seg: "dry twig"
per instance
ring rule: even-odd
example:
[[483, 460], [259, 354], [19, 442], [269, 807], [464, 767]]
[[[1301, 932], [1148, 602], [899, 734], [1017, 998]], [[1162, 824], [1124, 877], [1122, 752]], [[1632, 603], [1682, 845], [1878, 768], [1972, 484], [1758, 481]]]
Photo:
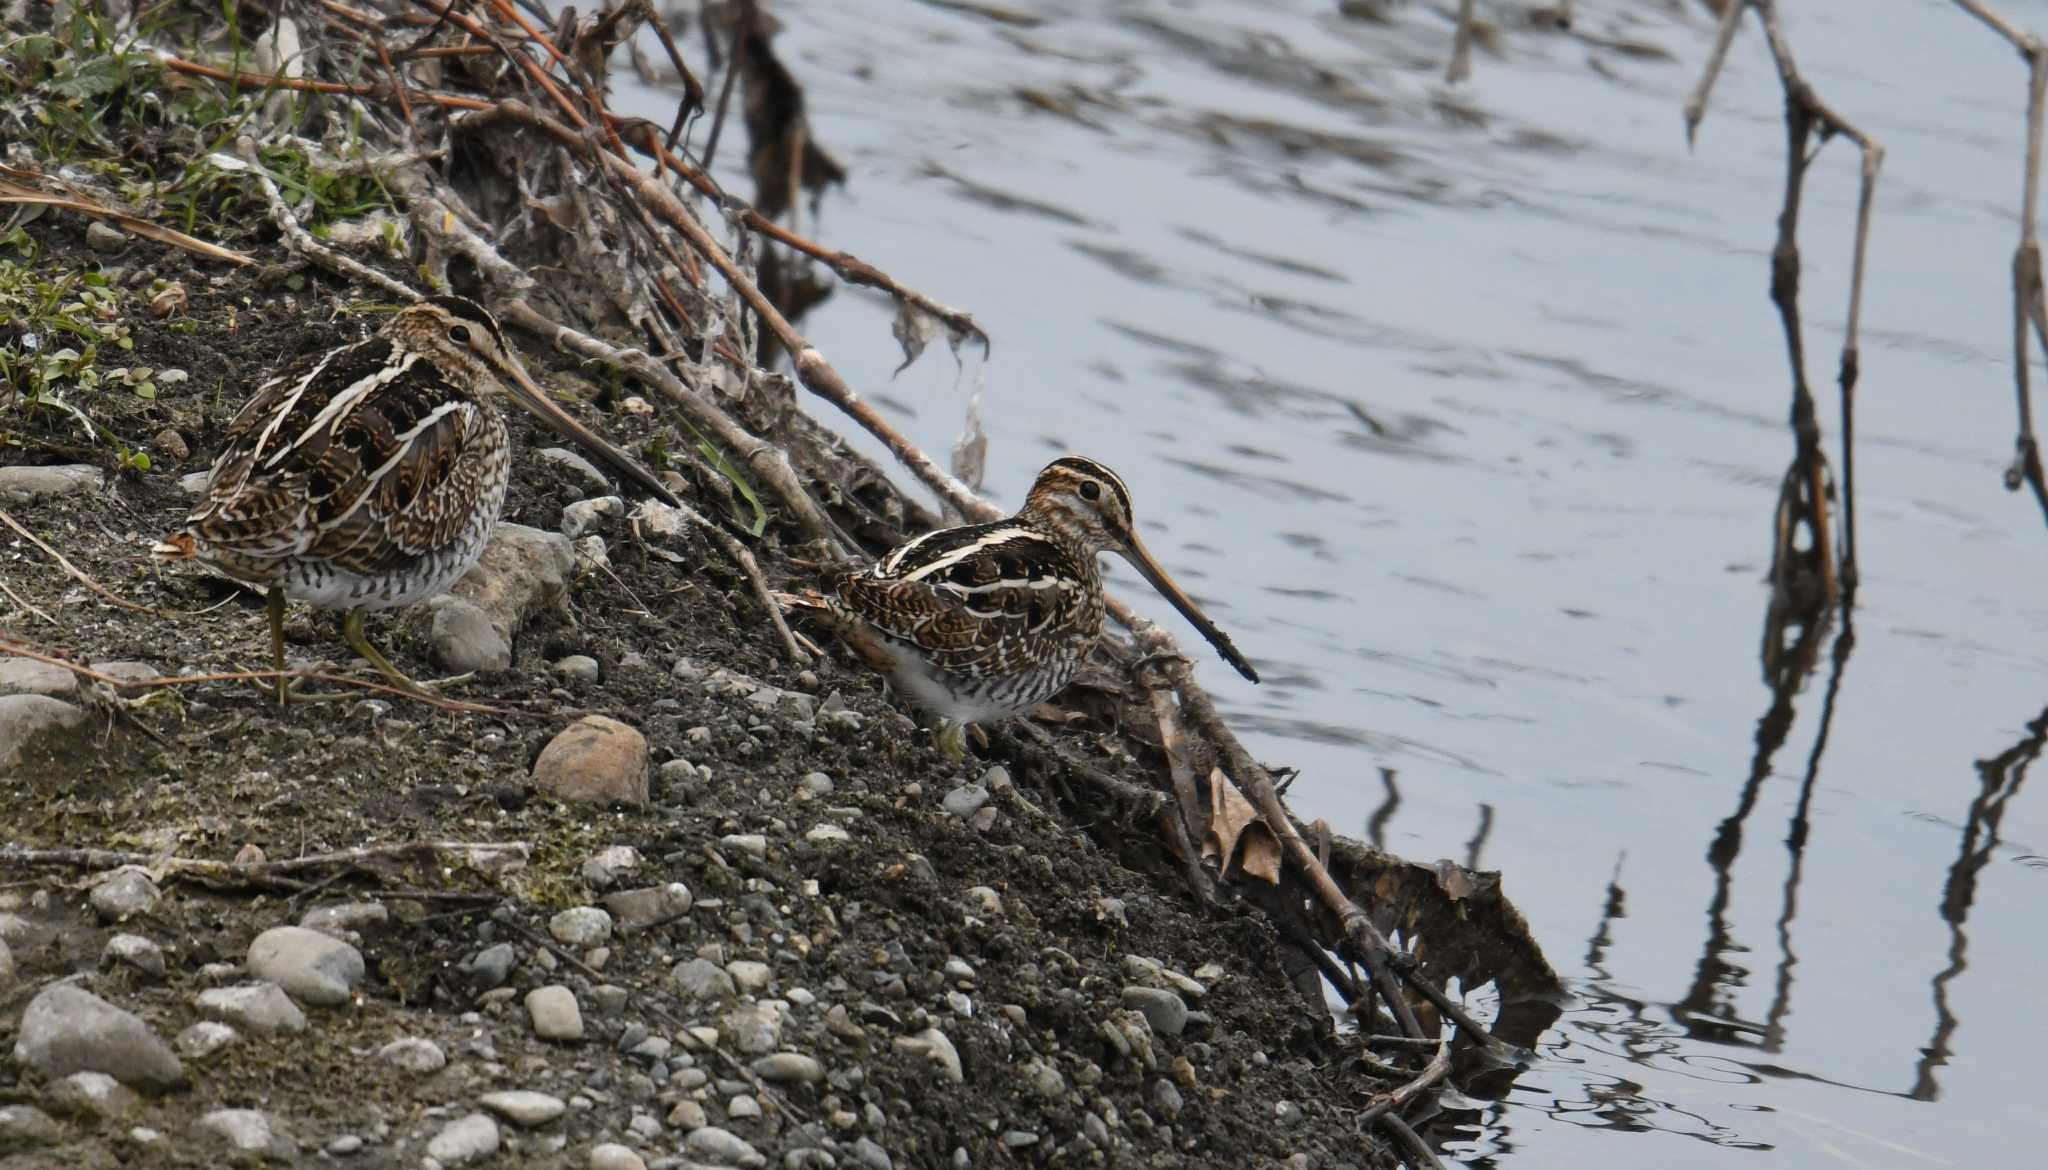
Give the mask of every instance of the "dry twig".
[[[1811, 579], [1819, 594], [1810, 607], [1820, 609], [1853, 597], [1856, 580], [1854, 517], [1853, 406], [1859, 371], [1860, 317], [1874, 189], [1885, 154], [1881, 144], [1826, 103], [1801, 75], [1780, 28], [1775, 0], [1728, 0], [1714, 51], [1685, 109], [1689, 140], [1696, 130], [1742, 10], [1757, 12], [1784, 92], [1787, 139], [1786, 185], [1773, 252], [1771, 295], [1780, 312], [1793, 378], [1792, 424], [1796, 448], [1780, 502], [1793, 521], [1781, 524], [1772, 573], [1775, 586], [1787, 595], [1803, 590], [1802, 575]], [[1800, 269], [1797, 229], [1806, 172], [1816, 154], [1815, 135], [1821, 144], [1838, 134], [1855, 143], [1861, 152], [1861, 176], [1849, 295], [1838, 378], [1843, 422], [1842, 454], [1844, 511], [1839, 565], [1830, 516], [1828, 472], [1806, 373], [1804, 343], [1798, 300]], [[1809, 538], [1801, 553], [1791, 534], [1802, 529]]]
[[2048, 104], [2048, 47], [2037, 35], [2018, 26], [1980, 0], [1954, 0], [1963, 9], [2009, 42], [2029, 65], [2027, 143], [2020, 215], [2020, 236], [2012, 261], [2014, 370], [2018, 419], [2014, 461], [2004, 474], [2009, 491], [2028, 485], [2048, 518], [2048, 484], [2033, 426], [2030, 386], [2029, 327], [2044, 349], [2048, 349], [2048, 303], [2044, 303], [2041, 251], [2037, 231], [2045, 108]]

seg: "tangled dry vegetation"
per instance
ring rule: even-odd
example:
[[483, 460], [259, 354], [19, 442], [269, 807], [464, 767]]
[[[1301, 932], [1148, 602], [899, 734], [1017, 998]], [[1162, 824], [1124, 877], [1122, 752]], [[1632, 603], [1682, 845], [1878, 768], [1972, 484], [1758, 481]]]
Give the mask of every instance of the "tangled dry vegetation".
[[[217, 410], [133, 354], [135, 322], [149, 322], [146, 347], [224, 345], [188, 307], [201, 293], [175, 277], [111, 280], [103, 267], [52, 268], [62, 224], [90, 223], [88, 241], [116, 227], [192, 257], [214, 289], [292, 294], [339, 317], [436, 289], [469, 294], [641, 427], [640, 455], [672, 478], [703, 562], [649, 546], [636, 571], [686, 572], [735, 585], [732, 614], [780, 654], [748, 665], [782, 680], [839, 677], [793, 637], [766, 596], [769, 586], [876, 551], [936, 522], [993, 518], [998, 511], [864, 402], [792, 321], [832, 280], [879, 289], [895, 300], [906, 361], [932, 341], [989, 346], [971, 317], [783, 224], [787, 211], [844, 173], [807, 132], [800, 89], [774, 56], [770, 23], [751, 2], [705, 8], [689, 21], [712, 87], [702, 86], [671, 26], [642, 1], [561, 17], [504, 0], [155, 6], [143, 9], [11, 2], [0, 134], [10, 144], [0, 199], [18, 209], [0, 239], [0, 464], [90, 463], [152, 491], [186, 440], [162, 425], [165, 409]], [[1364, 1159], [1435, 1165], [1421, 1126], [1447, 1083], [1473, 1093], [1501, 1092], [1552, 1017], [1557, 983], [1493, 875], [1390, 857], [1289, 815], [1271, 772], [1244, 748], [1166, 632], [1112, 601], [1129, 638], [1109, 638], [1057, 729], [1028, 722], [996, 734], [988, 754], [1043, 786], [1044, 816], [1067, 819], [1199, 920], [1255, 919], [1317, 1049], [1333, 1057]], [[561, 892], [475, 862], [479, 852], [539, 865], [527, 843], [420, 839], [278, 859], [187, 856], [112, 846], [58, 832], [0, 852], [0, 866], [22, 873], [146, 866], [158, 881], [299, 898], [321, 890], [438, 903], [446, 916], [512, 923]], [[161, 740], [178, 703], [262, 674], [223, 670], [172, 677], [113, 676], [60, 652], [67, 619], [29, 590], [8, 588], [0, 651], [73, 671], [108, 714], [113, 736]], [[12, 515], [0, 514], [37, 570], [76, 583], [65, 605], [157, 622], [180, 617], [129, 600]], [[623, 58], [683, 93], [670, 125], [619, 116], [607, 107], [607, 69]], [[839, 418], [874, 435], [941, 507], [922, 506], [819, 419]], [[570, 713], [545, 697], [501, 703], [440, 700], [420, 717], [451, 722]], [[710, 178], [710, 158], [742, 122], [754, 197], [746, 202]], [[875, 780], [916, 789], [916, 758], [874, 761]], [[808, 1117], [809, 1102], [755, 1082], [790, 1118]], [[432, 889], [436, 871], [467, 874], [462, 889]], [[1469, 1014], [1491, 984], [1494, 1021]], [[817, 417], [796, 407], [800, 391], [830, 407]], [[954, 461], [972, 473], [972, 443]]]

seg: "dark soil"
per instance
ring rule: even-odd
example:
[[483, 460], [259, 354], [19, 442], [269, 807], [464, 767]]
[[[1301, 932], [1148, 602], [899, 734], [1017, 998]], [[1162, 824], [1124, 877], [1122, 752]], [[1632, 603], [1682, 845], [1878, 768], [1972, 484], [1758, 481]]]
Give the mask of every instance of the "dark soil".
[[[227, 860], [251, 845], [273, 859], [403, 840], [525, 841], [533, 850], [524, 870], [497, 880], [457, 869], [346, 876], [306, 897], [172, 880], [154, 912], [116, 927], [96, 921], [83, 872], [7, 866], [0, 903], [30, 923], [13, 945], [17, 979], [0, 994], [0, 1033], [12, 1033], [29, 998], [53, 980], [71, 978], [172, 1036], [200, 1018], [192, 1000], [267, 927], [296, 922], [310, 905], [381, 898], [391, 915], [361, 938], [370, 973], [352, 1006], [315, 1010], [304, 1034], [244, 1039], [190, 1072], [190, 1086], [101, 1124], [60, 1117], [55, 1145], [18, 1148], [0, 1166], [221, 1165], [227, 1156], [193, 1121], [223, 1106], [264, 1109], [290, 1138], [274, 1155], [289, 1165], [420, 1166], [426, 1140], [492, 1089], [531, 1088], [573, 1100], [566, 1117], [532, 1131], [511, 1127], [491, 1166], [583, 1166], [593, 1143], [616, 1140], [673, 1165], [686, 1134], [664, 1120], [687, 1097], [778, 1165], [835, 1164], [798, 1151], [830, 1148], [841, 1167], [886, 1153], [894, 1165], [1328, 1166], [1373, 1164], [1373, 1148], [1350, 1128], [1362, 1094], [1276, 964], [1276, 940], [1255, 912], [1199, 909], [1150, 837], [1082, 782], [997, 745], [961, 766], [943, 761], [926, 732], [850, 659], [802, 672], [787, 666], [745, 581], [708, 540], [665, 560], [618, 523], [604, 533], [616, 579], [594, 572], [517, 636], [515, 667], [455, 692], [513, 715], [455, 714], [406, 700], [362, 699], [280, 708], [249, 683], [205, 683], [93, 702], [86, 732], [42, 742], [5, 775], [0, 842], [24, 848], [108, 848]], [[178, 477], [206, 467], [226, 421], [271, 366], [292, 353], [356, 338], [375, 317], [333, 318], [334, 303], [366, 294], [318, 278], [292, 292], [281, 268], [228, 270], [138, 240], [116, 256], [87, 249], [81, 221], [47, 215], [30, 226], [42, 273], [118, 265], [120, 287], [180, 279], [191, 294], [183, 315], [159, 321], [138, 292], [122, 301], [136, 348], [121, 361], [190, 371], [150, 403], [109, 389], [91, 396], [94, 413], [155, 466], [111, 474], [105, 492], [10, 506], [14, 517], [106, 587], [167, 617], [107, 605], [18, 536], [0, 531], [0, 578], [55, 625], [0, 603], [19, 636], [83, 662], [142, 659], [166, 674], [265, 667], [269, 650], [260, 599], [195, 575], [153, 567], [147, 546], [181, 520], [191, 499]], [[812, 1086], [720, 1085], [751, 1057], [689, 1049], [686, 1026], [724, 1026], [731, 1003], [686, 999], [668, 972], [693, 956], [764, 961], [789, 1014], [779, 1046], [815, 1055], [829, 1075]], [[639, 727], [653, 748], [654, 793], [648, 808], [565, 806], [531, 789], [529, 767], [548, 739], [586, 711]], [[554, 912], [597, 901], [582, 864], [613, 844], [637, 848], [644, 862], [621, 886], [685, 882], [698, 902], [681, 920], [612, 940], [600, 973], [540, 946]], [[1135, 1050], [1116, 1037], [1131, 955], [1152, 959], [1207, 984], [1187, 1033]], [[532, 454], [559, 441], [516, 419], [516, 480], [503, 519], [552, 531], [583, 490]], [[550, 982], [578, 992], [587, 1034], [578, 1046], [537, 1040], [519, 997]], [[28, 425], [0, 461], [115, 463], [47, 412]], [[363, 676], [326, 616], [294, 605], [288, 627], [293, 654]], [[942, 797], [999, 763], [1014, 781], [985, 831], [941, 809]], [[409, 674], [433, 677], [422, 617], [372, 616], [369, 635]], [[625, 446], [686, 445], [668, 422], [584, 402], [581, 416]], [[163, 981], [95, 962], [115, 930], [148, 935], [171, 959]], [[500, 940], [517, 948], [511, 995], [479, 992], [458, 965]], [[796, 702], [756, 706], [730, 675], [821, 698], [837, 691], [858, 718], [819, 719]], [[965, 1081], [951, 1084], [895, 1042], [935, 1025], [953, 1039]], [[1098, 729], [1071, 734], [1070, 750], [1131, 783], [1158, 784]], [[449, 1063], [424, 1078], [397, 1071], [374, 1054], [407, 1035], [437, 1041]], [[36, 1074], [0, 1060], [0, 1100], [50, 1107]], [[593, 379], [516, 337], [543, 384]], [[389, 896], [397, 888], [502, 894], [495, 907]], [[564, 682], [548, 664], [571, 652], [600, 662], [598, 683]], [[620, 1050], [646, 1034], [676, 1042], [665, 1060]], [[759, 1118], [727, 1116], [738, 1093], [759, 1097]], [[365, 1143], [345, 1159], [320, 1152], [340, 1134]], [[799, 781], [812, 772], [831, 778], [831, 793], [814, 797]], [[773, 579], [793, 574], [770, 547], [761, 553]], [[806, 838], [820, 824], [846, 829], [845, 841]], [[629, 1129], [637, 1113], [663, 1123], [644, 1138]], [[764, 835], [763, 856], [728, 839]], [[971, 980], [944, 971], [950, 957], [972, 966]]]

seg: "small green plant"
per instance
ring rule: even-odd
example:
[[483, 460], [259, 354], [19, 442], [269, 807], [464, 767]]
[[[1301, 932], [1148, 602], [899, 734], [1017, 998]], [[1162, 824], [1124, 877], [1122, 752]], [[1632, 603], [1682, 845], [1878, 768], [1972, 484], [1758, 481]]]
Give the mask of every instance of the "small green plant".
[[125, 466], [146, 470], [148, 456], [130, 452], [76, 400], [75, 396], [115, 386], [147, 399], [157, 394], [152, 369], [136, 366], [105, 367], [101, 363], [102, 355], [132, 350], [135, 342], [121, 314], [120, 295], [101, 274], [70, 272], [49, 275], [12, 260], [0, 258], [0, 320], [9, 324], [0, 334], [0, 389], [27, 426], [47, 412], [76, 424], [86, 441], [105, 441], [116, 445]]

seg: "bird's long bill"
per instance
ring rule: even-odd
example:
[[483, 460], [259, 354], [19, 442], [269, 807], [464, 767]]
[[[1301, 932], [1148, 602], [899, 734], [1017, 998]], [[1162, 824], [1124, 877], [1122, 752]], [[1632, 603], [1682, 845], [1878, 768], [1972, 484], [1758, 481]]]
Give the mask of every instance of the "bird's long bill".
[[1232, 666], [1243, 676], [1254, 683], [1260, 681], [1257, 672], [1235, 647], [1230, 638], [1211, 621], [1165, 572], [1152, 557], [1134, 531], [1129, 534], [1125, 550], [1126, 557], [1155, 589], [1179, 610]]
[[628, 454], [588, 429], [546, 395], [513, 360], [500, 366], [500, 373], [510, 376], [504, 382], [512, 397], [564, 436], [574, 441], [602, 460], [620, 475], [645, 489], [656, 498], [672, 506], [680, 506], [679, 499], [647, 469]]

